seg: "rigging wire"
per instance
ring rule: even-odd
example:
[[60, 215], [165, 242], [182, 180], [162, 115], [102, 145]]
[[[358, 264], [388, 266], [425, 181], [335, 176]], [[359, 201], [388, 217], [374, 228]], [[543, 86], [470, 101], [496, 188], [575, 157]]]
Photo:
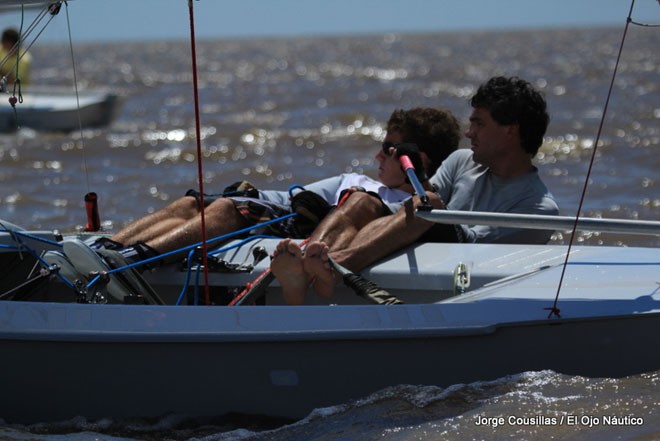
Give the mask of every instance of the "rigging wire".
[[72, 67], [73, 80], [76, 99], [77, 116], [79, 129], [80, 143], [82, 154], [83, 167], [85, 172], [87, 193], [90, 194], [90, 178], [87, 164], [86, 151], [85, 149], [82, 124], [80, 108], [80, 102], [78, 85], [76, 64], [75, 60], [71, 30], [71, 24], [69, 15], [68, 2], [64, 1], [66, 14], [68, 37], [69, 41], [69, 45]]
[[[23, 31], [24, 10], [22, 8], [21, 21], [21, 26], [19, 34], [19, 40], [4, 58], [0, 62], [0, 67], [8, 60], [12, 52], [16, 51], [16, 80], [13, 86], [13, 95], [8, 99], [14, 111], [17, 127], [20, 127], [17, 109], [15, 105], [23, 102], [20, 79], [18, 75], [19, 62], [39, 38], [53, 19], [60, 11], [63, 2], [66, 6], [67, 27], [73, 74], [73, 78], [76, 100], [76, 113], [78, 122], [80, 145], [82, 152], [83, 169], [85, 174], [87, 193], [84, 198], [88, 214], [88, 222], [84, 229], [88, 231], [98, 231], [100, 227], [100, 221], [98, 217], [97, 194], [90, 192], [90, 177], [87, 162], [84, 141], [77, 75], [71, 32], [71, 23], [68, 11], [68, 2], [63, 0], [50, 3], [43, 8], [24, 32]], [[41, 25], [41, 27], [25, 50], [21, 50], [21, 44]], [[50, 14], [50, 18], [46, 23], [41, 24], [47, 14]], [[15, 96], [18, 91], [18, 97]]]
[[195, 36], [193, 0], [189, 0], [190, 36], [193, 80], [194, 110], [195, 108], [195, 130], [196, 136], [197, 158], [200, 206], [201, 229], [202, 237], [202, 255], [204, 270], [205, 301], [206, 305], [210, 304], [209, 282], [208, 269], [207, 248], [206, 227], [205, 222], [203, 172], [202, 165], [201, 131], [200, 126], [199, 98], [198, 87], [197, 64], [196, 45]]
[[[0, 62], [0, 68], [16, 53], [16, 81], [14, 82], [12, 95], [8, 100], [13, 109], [17, 126], [20, 126], [17, 111], [15, 105], [23, 102], [20, 79], [18, 76], [18, 67], [21, 60], [31, 48], [44, 31], [48, 25], [59, 11], [60, 2], [49, 5], [42, 9], [25, 31], [23, 31], [24, 23], [24, 7], [21, 8], [21, 24], [19, 34], [19, 39]], [[26, 39], [34, 32], [49, 12], [52, 16], [46, 23], [42, 25], [36, 36], [32, 40], [25, 49], [21, 50], [21, 46]], [[3, 78], [3, 85], [6, 80]], [[15, 96], [18, 90], [18, 97]], [[1, 90], [5, 87], [0, 87]]]
[[632, 22], [632, 14], [634, 7], [635, 0], [631, 0], [631, 5], [624, 29], [609, 87], [597, 132], [587, 172], [579, 201], [578, 207], [569, 242], [557, 289], [556, 295], [552, 306], [544, 309], [549, 310], [548, 319], [553, 316], [560, 317], [560, 311], [557, 305], [570, 255], [576, 234], [578, 223], [583, 207], [584, 202], [598, 147], [615, 81], [629, 26]]
[[[15, 73], [15, 80], [13, 86], [13, 90], [12, 95], [9, 99], [10, 104], [13, 108], [16, 121], [18, 121], [18, 115], [15, 106], [17, 102], [21, 103], [23, 102], [23, 98], [21, 90], [21, 79], [19, 75], [19, 62], [21, 58], [21, 53], [20, 49], [21, 43], [21, 37], [23, 29], [24, 23], [24, 8], [22, 5], [21, 10], [21, 23], [18, 40], [14, 46], [16, 54]], [[18, 99], [16, 96], [16, 92], [18, 89]]]
[[[71, 31], [71, 23], [68, 8], [68, 1], [60, 0], [45, 5], [24, 31], [24, 7], [21, 8], [21, 24], [19, 34], [19, 39], [14, 46], [0, 62], [1, 67], [16, 53], [16, 79], [13, 85], [13, 92], [8, 101], [13, 108], [16, 126], [20, 128], [19, 113], [16, 108], [16, 103], [24, 103], [21, 88], [21, 80], [19, 76], [19, 63], [39, 38], [54, 18], [60, 11], [62, 3], [65, 3], [69, 46], [72, 65], [74, 87], [76, 99], [76, 111], [79, 133], [79, 143], [82, 153], [82, 159], [87, 191], [85, 198], [85, 204], [87, 211], [88, 224], [84, 227], [85, 231], [98, 231], [100, 227], [100, 220], [98, 214], [97, 195], [90, 191], [90, 177], [84, 141], [77, 75], [77, 70], [75, 61]], [[23, 44], [35, 31], [37, 32], [25, 49], [22, 49]], [[47, 22], [42, 23], [46, 15], [51, 15]], [[5, 83], [4, 77], [1, 83]]]
[[[99, 231], [101, 228], [101, 223], [98, 210], [98, 195], [91, 191], [90, 179], [90, 175], [87, 161], [83, 130], [82, 119], [80, 108], [80, 97], [78, 85], [76, 63], [74, 54], [73, 41], [71, 33], [71, 23], [69, 13], [68, 2], [64, 1], [65, 6], [70, 55], [71, 57], [73, 82], [76, 100], [76, 111], [79, 133], [79, 143], [81, 151], [83, 166], [86, 182], [86, 187], [87, 191], [84, 197], [84, 202], [86, 210], [87, 222], [83, 229], [89, 232]], [[61, 3], [49, 7], [51, 14], [58, 14]]]
[[[650, 28], [660, 27], [660, 24], [656, 24], [644, 23], [638, 22], [631, 19], [630, 15], [629, 14], [628, 21], [628, 22], [637, 26], [644, 27], [652, 27]], [[660, 7], [660, 0], [658, 0], [658, 4]]]
[[[21, 41], [27, 39], [33, 31], [35, 31], [39, 24], [50, 10], [48, 7], [47, 7], [42, 10], [27, 28], [25, 32], [20, 32]], [[41, 29], [20, 55], [19, 61], [24, 55], [32, 46], [43, 32], [53, 18], [52, 16], [48, 22], [43, 25]], [[12, 55], [12, 50], [17, 49], [18, 44], [21, 42], [20, 39], [2, 60], [0, 60], [0, 67], [4, 65], [9, 59]]]

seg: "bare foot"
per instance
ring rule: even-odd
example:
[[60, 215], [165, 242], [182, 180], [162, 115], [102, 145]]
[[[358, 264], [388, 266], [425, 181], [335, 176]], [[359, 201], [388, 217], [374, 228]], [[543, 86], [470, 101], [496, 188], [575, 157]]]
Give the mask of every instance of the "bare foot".
[[290, 305], [302, 305], [305, 299], [308, 283], [308, 278], [303, 267], [302, 252], [298, 244], [290, 239], [285, 239], [279, 242], [273, 254], [270, 267], [272, 272], [278, 280], [281, 285], [285, 302]]
[[330, 297], [334, 294], [335, 282], [334, 275], [328, 259], [329, 246], [322, 242], [313, 242], [307, 245], [303, 259], [303, 266], [308, 275], [313, 281], [313, 287], [317, 294], [322, 297]]

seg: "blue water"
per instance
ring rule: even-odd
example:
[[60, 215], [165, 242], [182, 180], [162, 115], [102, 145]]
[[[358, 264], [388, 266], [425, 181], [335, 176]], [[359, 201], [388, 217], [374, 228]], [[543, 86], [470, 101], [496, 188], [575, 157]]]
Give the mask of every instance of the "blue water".
[[[448, 107], [464, 122], [471, 111], [467, 101], [478, 85], [493, 75], [518, 75], [531, 81], [546, 94], [553, 119], [537, 161], [541, 175], [559, 201], [563, 214], [576, 214], [621, 37], [621, 29], [564, 29], [539, 31], [392, 35], [345, 37], [204, 41], [198, 43], [204, 185], [211, 193], [237, 180], [247, 179], [260, 188], [282, 188], [346, 171], [373, 173], [382, 126], [393, 109], [417, 106]], [[0, 440], [327, 440], [602, 439], [660, 440], [660, 376], [654, 373], [622, 379], [588, 379], [547, 372], [529, 373], [488, 383], [455, 386], [445, 389], [401, 385], [353, 402], [315, 411], [306, 419], [296, 422], [219, 418], [207, 421], [188, 421], [177, 415], [152, 421], [78, 420], [25, 427], [0, 425]], [[25, 227], [73, 231], [86, 222], [82, 197], [89, 189], [98, 193], [104, 229], [116, 230], [130, 220], [157, 209], [197, 184], [194, 115], [188, 42], [135, 43], [128, 45], [82, 45], [76, 47], [77, 73], [81, 87], [108, 87], [125, 97], [122, 112], [111, 127], [67, 134], [24, 130], [0, 136], [0, 218]], [[660, 30], [634, 27], [628, 35], [584, 204], [584, 215], [636, 219], [660, 220], [658, 183], [660, 132]], [[67, 46], [34, 46], [33, 83], [70, 87], [73, 78]], [[579, 233], [578, 243], [659, 247], [660, 237]], [[619, 426], [603, 423], [606, 416], [639, 418], [643, 424]], [[545, 418], [567, 417], [564, 424], [542, 425]], [[556, 235], [554, 242], [568, 241], [566, 234]]]

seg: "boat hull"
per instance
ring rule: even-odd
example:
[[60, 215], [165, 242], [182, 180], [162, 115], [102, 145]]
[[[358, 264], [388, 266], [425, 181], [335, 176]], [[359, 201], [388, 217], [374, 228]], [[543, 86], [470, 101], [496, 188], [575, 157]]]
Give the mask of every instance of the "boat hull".
[[33, 91], [25, 94], [23, 102], [16, 105], [16, 109], [12, 108], [6, 99], [0, 100], [0, 132], [12, 132], [20, 128], [29, 128], [40, 131], [67, 132], [78, 130], [82, 128], [91, 128], [107, 126], [117, 117], [124, 100], [116, 94], [102, 91], [95, 91], [81, 92], [78, 97], [69, 92], [43, 90], [45, 91]]
[[[189, 301], [173, 306], [187, 275], [184, 264], [144, 273], [169, 306], [151, 305], [74, 303], [86, 300], [48, 271], [32, 286], [12, 293], [16, 280], [2, 282], [0, 309], [0, 349], [4, 360], [0, 386], [0, 417], [9, 422], [57, 421], [73, 417], [155, 417], [173, 413], [194, 417], [241, 413], [293, 419], [303, 417], [315, 408], [345, 403], [390, 386], [404, 384], [446, 386], [458, 383], [492, 380], [520, 372], [546, 370], [592, 377], [617, 377], [660, 370], [660, 342], [652, 337], [660, 325], [659, 252], [651, 248], [575, 246], [565, 268], [566, 247], [495, 244], [415, 244], [365, 270], [362, 274], [398, 296], [405, 304], [388, 306], [368, 304], [346, 289], [319, 305], [314, 295], [305, 306], [282, 306], [280, 288], [274, 280], [260, 306], [195, 306]], [[21, 280], [34, 277], [34, 258], [48, 249], [59, 249], [59, 238], [48, 232], [14, 231], [0, 234], [0, 256], [8, 262], [23, 260]], [[209, 282], [217, 289], [246, 286], [269, 265], [265, 258], [246, 271], [209, 273]], [[254, 247], [263, 246], [268, 256], [278, 241], [270, 239], [231, 247], [221, 255], [229, 264], [250, 262]], [[454, 272], [460, 262], [470, 269], [471, 284], [466, 293], [456, 295]], [[558, 304], [554, 304], [562, 271], [564, 276]], [[201, 291], [191, 284], [187, 293]], [[556, 305], [559, 315], [548, 313]]]
[[[101, 332], [81, 327], [76, 334], [18, 331], [19, 338], [0, 332], [0, 350], [5, 361], [0, 387], [5, 398], [0, 401], [0, 414], [8, 422], [27, 422], [61, 420], [81, 415], [88, 418], [117, 417], [154, 417], [172, 413], [190, 416], [211, 416], [238, 413], [297, 419], [320, 407], [345, 403], [386, 387], [401, 384], [448, 386], [453, 384], [492, 380], [516, 373], [548, 369], [565, 374], [595, 377], [619, 377], [660, 369], [660, 342], [648, 338], [660, 325], [660, 312], [623, 317], [596, 317], [585, 319], [540, 320], [500, 325], [453, 328], [445, 325], [417, 327], [410, 318], [418, 314], [434, 317], [446, 313], [440, 305], [384, 307], [382, 314], [369, 307], [352, 307], [332, 312], [325, 320], [345, 323], [330, 330], [311, 325], [308, 318], [295, 319], [287, 307], [238, 308], [210, 308], [226, 310], [215, 319], [245, 326], [218, 325], [219, 331], [168, 333], [147, 331], [149, 316], [154, 326], [171, 307], [137, 307], [134, 318], [142, 317], [146, 326], [120, 332]], [[343, 315], [372, 315], [372, 326], [355, 329]], [[291, 330], [257, 324], [266, 316], [252, 311], [267, 309], [273, 324], [281, 320], [291, 324]], [[205, 328], [210, 316], [205, 313], [200, 326]], [[101, 317], [95, 314], [86, 316], [100, 321]], [[312, 311], [314, 322], [321, 318]]]

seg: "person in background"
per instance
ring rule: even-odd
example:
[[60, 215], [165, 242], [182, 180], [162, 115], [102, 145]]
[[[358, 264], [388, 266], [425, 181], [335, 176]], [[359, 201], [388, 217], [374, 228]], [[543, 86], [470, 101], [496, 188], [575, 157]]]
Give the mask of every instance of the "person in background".
[[[6, 78], [8, 87], [19, 81], [23, 86], [29, 83], [30, 79], [30, 68], [32, 60], [31, 54], [22, 48], [19, 50], [20, 35], [14, 28], [8, 28], [3, 31], [1, 39], [0, 58], [0, 77]], [[18, 63], [17, 69], [17, 58], [19, 58]]]

